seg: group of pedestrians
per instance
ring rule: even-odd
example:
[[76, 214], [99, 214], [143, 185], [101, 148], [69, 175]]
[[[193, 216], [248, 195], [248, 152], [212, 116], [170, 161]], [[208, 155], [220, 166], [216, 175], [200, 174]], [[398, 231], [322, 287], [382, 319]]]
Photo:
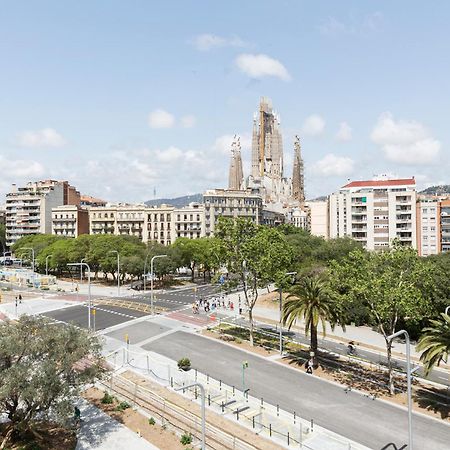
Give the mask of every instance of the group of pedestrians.
[[199, 314], [200, 309], [202, 308], [206, 314], [207, 313], [213, 311], [219, 308], [228, 309], [233, 312], [234, 308], [234, 303], [228, 299], [228, 302], [225, 301], [225, 297], [223, 295], [219, 297], [213, 297], [209, 300], [210, 299], [204, 299], [201, 297], [192, 304], [192, 310], [194, 314]]

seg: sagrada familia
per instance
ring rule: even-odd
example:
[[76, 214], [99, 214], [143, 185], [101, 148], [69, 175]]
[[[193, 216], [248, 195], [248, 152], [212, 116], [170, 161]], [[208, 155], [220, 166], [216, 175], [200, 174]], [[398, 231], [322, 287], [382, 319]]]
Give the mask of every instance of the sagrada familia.
[[235, 135], [231, 148], [231, 156], [229, 172], [229, 182], [228, 189], [233, 190], [240, 190], [251, 189], [259, 192], [267, 209], [281, 213], [294, 207], [303, 208], [305, 201], [304, 178], [304, 165], [301, 153], [300, 137], [295, 136], [293, 169], [292, 178], [286, 178], [284, 174], [283, 153], [283, 145], [279, 118], [272, 108], [270, 100], [263, 97], [260, 102], [259, 110], [254, 116], [252, 138], [251, 173], [246, 179], [244, 176], [242, 162], [240, 139]]

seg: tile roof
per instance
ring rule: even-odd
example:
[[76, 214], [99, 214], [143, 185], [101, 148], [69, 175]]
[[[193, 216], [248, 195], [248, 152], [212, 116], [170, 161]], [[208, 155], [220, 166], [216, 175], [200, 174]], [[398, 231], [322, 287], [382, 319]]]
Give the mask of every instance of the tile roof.
[[380, 180], [354, 181], [347, 184], [343, 186], [343, 188], [362, 187], [374, 187], [395, 186], [414, 185], [417, 183], [413, 177], [408, 179], [402, 179]]

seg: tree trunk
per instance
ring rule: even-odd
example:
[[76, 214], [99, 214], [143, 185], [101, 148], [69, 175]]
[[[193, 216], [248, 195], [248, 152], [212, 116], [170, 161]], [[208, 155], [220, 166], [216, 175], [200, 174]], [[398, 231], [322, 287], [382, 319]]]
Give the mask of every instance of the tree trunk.
[[311, 327], [310, 331], [311, 335], [310, 339], [310, 349], [314, 354], [313, 358], [312, 356], [313, 362], [313, 368], [316, 369], [318, 368], [318, 360], [317, 356], [318, 348], [318, 344], [317, 327], [313, 324], [311, 324]]
[[249, 308], [249, 316], [250, 330], [249, 328], [250, 334], [250, 345], [253, 346], [254, 346], [253, 333], [254, 324], [253, 323], [253, 319], [252, 308]]
[[393, 373], [392, 360], [392, 341], [390, 341], [386, 340], [387, 357], [388, 363], [389, 384], [389, 391], [391, 395], [395, 395], [395, 390]]

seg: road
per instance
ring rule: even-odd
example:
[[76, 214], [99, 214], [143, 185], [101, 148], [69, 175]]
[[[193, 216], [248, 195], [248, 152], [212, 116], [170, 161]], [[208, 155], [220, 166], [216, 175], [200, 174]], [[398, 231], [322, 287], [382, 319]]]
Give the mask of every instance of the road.
[[[344, 388], [298, 371], [205, 338], [179, 331], [142, 347], [175, 360], [185, 357], [191, 358], [193, 367], [202, 372], [233, 386], [241, 386], [241, 365], [244, 360], [248, 361], [249, 367], [246, 373], [246, 386], [250, 388], [250, 394], [255, 397], [263, 397], [265, 401], [274, 404], [287, 411], [294, 411], [300, 416], [308, 420], [312, 418], [316, 423], [337, 433], [375, 449], [392, 448], [386, 446], [392, 442], [399, 450], [407, 441], [407, 411], [379, 400], [374, 400], [353, 392], [346, 393]], [[426, 450], [448, 449], [450, 426], [437, 420], [414, 414], [413, 424], [415, 439], [414, 448]]]

